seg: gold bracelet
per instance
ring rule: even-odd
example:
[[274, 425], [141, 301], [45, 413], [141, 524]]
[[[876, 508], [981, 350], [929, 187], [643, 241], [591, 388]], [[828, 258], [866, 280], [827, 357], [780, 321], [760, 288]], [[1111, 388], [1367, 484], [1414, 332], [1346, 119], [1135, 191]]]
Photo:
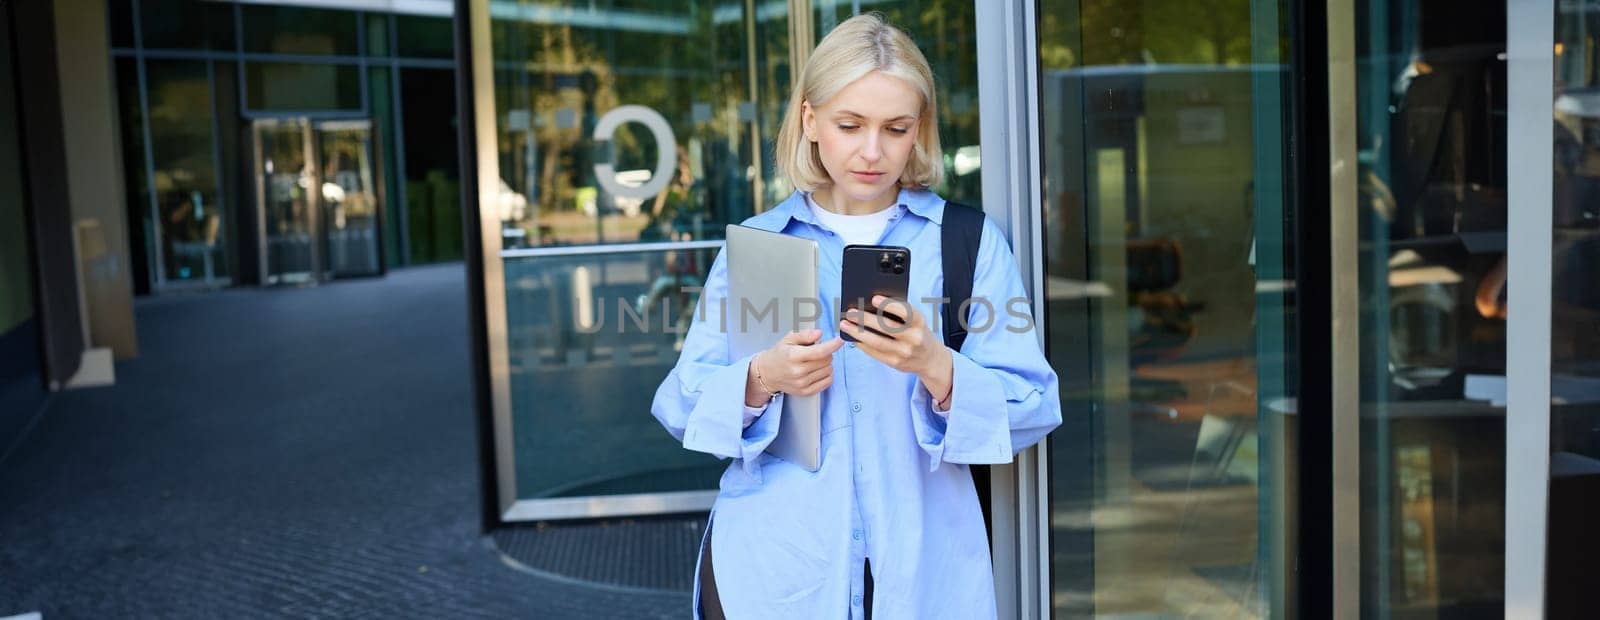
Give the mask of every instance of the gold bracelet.
[[763, 377], [758, 364], [759, 357], [761, 353], [757, 353], [752, 359], [751, 366], [753, 370], [759, 386], [763, 391], [767, 393], [770, 400], [776, 396], [779, 392], [771, 389], [764, 381]]

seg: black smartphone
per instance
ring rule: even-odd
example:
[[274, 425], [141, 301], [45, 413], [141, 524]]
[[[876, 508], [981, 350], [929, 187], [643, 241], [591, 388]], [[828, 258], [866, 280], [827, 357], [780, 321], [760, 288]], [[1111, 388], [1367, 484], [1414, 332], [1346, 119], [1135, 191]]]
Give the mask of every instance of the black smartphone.
[[[891, 299], [908, 299], [911, 258], [909, 249], [897, 246], [851, 245], [844, 247], [841, 278], [840, 317], [848, 310], [862, 310], [870, 315], [879, 311], [872, 304], [873, 297], [879, 294]], [[876, 321], [876, 316], [867, 316], [863, 324], [867, 330], [880, 335], [892, 336], [872, 327]], [[904, 319], [894, 313], [892, 305], [883, 313], [885, 317], [900, 321]], [[847, 330], [840, 335], [846, 340], [854, 342], [856, 338]]]

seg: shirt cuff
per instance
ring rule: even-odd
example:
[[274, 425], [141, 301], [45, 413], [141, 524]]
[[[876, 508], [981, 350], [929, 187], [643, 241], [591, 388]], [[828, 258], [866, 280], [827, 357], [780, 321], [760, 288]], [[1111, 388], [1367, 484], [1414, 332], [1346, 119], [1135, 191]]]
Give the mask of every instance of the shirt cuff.
[[749, 366], [752, 356], [747, 356], [715, 371], [695, 388], [700, 397], [688, 415], [683, 442], [685, 448], [725, 458], [741, 459], [743, 468], [748, 472], [759, 472], [759, 456], [775, 438], [781, 421], [782, 394], [777, 395], [766, 407], [779, 407], [769, 415], [761, 415], [747, 426], [742, 424], [745, 408], [744, 395]]
[[766, 410], [769, 404], [765, 404], [755, 407], [745, 406], [743, 412], [743, 425], [747, 430]]
[[[953, 352], [952, 384], [962, 384], [962, 391], [951, 393], [950, 410], [942, 413], [937, 411], [933, 396], [921, 387], [914, 390], [911, 405], [914, 431], [920, 446], [929, 457], [929, 472], [936, 470], [942, 462], [957, 464], [995, 464], [1009, 462], [1012, 456], [1006, 396], [1002, 386], [993, 373], [959, 352]], [[953, 414], [960, 409], [961, 415]]]
[[[948, 419], [950, 411], [950, 408], [940, 409], [937, 401], [934, 400], [932, 394], [929, 393], [928, 398], [930, 411], [940, 417]], [[953, 385], [952, 386], [952, 392], [948, 401], [953, 404], [954, 400]], [[952, 383], [954, 378], [952, 372]]]

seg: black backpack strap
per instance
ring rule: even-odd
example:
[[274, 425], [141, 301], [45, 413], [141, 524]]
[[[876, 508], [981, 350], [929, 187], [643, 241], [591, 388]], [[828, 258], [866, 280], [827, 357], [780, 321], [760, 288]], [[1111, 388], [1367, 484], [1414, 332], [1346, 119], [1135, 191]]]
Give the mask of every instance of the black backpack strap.
[[946, 344], [953, 350], [960, 351], [967, 335], [962, 321], [957, 319], [957, 312], [965, 301], [971, 297], [974, 282], [976, 265], [985, 217], [983, 212], [973, 207], [953, 202], [946, 202], [941, 227], [941, 236], [944, 283], [944, 296], [950, 300], [943, 308], [941, 314], [941, 324]]
[[[961, 321], [955, 319], [963, 303], [972, 296], [977, 261], [985, 218], [984, 213], [976, 208], [953, 202], [946, 202], [941, 228], [944, 283], [944, 296], [951, 300], [942, 309], [942, 325], [946, 344], [953, 350], [960, 351], [968, 335]], [[985, 533], [992, 533], [990, 468], [985, 465], [972, 465], [970, 469], [985, 525]]]

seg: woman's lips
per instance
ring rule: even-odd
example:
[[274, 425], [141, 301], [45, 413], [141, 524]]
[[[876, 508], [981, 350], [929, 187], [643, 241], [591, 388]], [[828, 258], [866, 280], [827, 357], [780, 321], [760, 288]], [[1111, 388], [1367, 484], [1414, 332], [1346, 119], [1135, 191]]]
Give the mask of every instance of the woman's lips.
[[858, 179], [863, 181], [870, 182], [876, 181], [883, 177], [884, 173], [880, 172], [852, 171], [852, 175]]

